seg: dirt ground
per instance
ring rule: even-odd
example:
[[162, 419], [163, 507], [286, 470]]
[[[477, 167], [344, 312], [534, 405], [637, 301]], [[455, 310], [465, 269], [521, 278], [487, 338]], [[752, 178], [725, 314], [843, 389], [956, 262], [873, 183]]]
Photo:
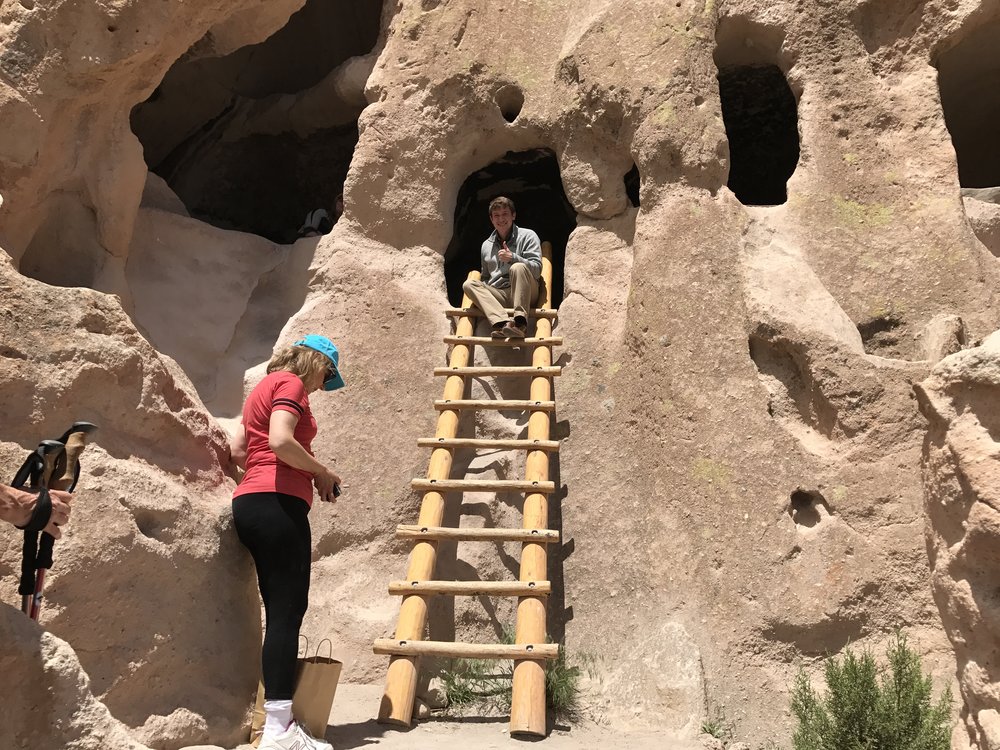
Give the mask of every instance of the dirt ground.
[[[373, 747], [404, 750], [487, 750], [530, 746], [537, 744], [549, 750], [587, 749], [620, 750], [701, 750], [701, 745], [695, 741], [678, 740], [652, 730], [622, 732], [590, 721], [574, 726], [557, 724], [548, 737], [535, 740], [511, 738], [508, 734], [508, 718], [504, 717], [433, 718], [419, 722], [411, 730], [401, 731], [378, 724], [373, 717], [378, 707], [382, 689], [379, 685], [342, 684], [338, 690], [326, 738], [338, 750]], [[241, 745], [237, 750], [247, 750], [250, 745]]]

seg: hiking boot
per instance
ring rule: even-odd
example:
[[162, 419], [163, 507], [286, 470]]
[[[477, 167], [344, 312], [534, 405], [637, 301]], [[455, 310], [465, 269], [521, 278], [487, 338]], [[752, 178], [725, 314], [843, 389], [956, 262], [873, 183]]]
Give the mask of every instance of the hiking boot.
[[258, 745], [258, 750], [333, 750], [332, 745], [322, 740], [317, 739], [311, 736], [306, 728], [297, 722], [293, 722], [284, 733], [263, 741]]
[[504, 332], [509, 323], [500, 323], [495, 325], [492, 329], [490, 336], [497, 339], [504, 338], [508, 335]]
[[502, 335], [509, 338], [526, 338], [526, 322], [520, 322], [514, 321], [504, 326], [502, 330]]

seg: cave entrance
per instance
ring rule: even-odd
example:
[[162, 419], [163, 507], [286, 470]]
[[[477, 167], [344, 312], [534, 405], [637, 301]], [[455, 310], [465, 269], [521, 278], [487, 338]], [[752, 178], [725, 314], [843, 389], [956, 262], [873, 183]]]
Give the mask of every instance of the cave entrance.
[[148, 167], [168, 183], [193, 217], [222, 228], [250, 232], [284, 244], [295, 240], [308, 212], [322, 208], [336, 218], [342, 205], [338, 201], [358, 137], [358, 118], [366, 103], [364, 90], [379, 32], [382, 0], [308, 0], [283, 28], [261, 43], [242, 47], [228, 54], [216, 55], [211, 31], [174, 64], [149, 99], [133, 108], [131, 126], [143, 146]]
[[541, 148], [518, 152], [509, 152], [496, 161], [470, 175], [460, 188], [456, 205], [453, 236], [445, 255], [445, 270], [449, 302], [454, 306], [460, 305], [463, 296], [462, 285], [470, 271], [481, 269], [480, 248], [493, 231], [488, 214], [489, 203], [497, 196], [506, 196], [514, 202], [516, 209], [516, 223], [537, 233], [542, 241], [551, 242], [553, 271], [552, 305], [557, 308], [563, 296], [563, 270], [567, 240], [576, 225], [576, 213], [566, 196], [561, 179], [558, 162], [553, 151]]
[[960, 185], [965, 188], [979, 188], [1000, 186], [1000, 145], [996, 133], [997, 119], [1000, 115], [1000, 48], [996, 43], [1000, 29], [1000, 21], [993, 21], [975, 30], [954, 47], [940, 55], [937, 63], [939, 88], [945, 119], [957, 157]]
[[728, 18], [721, 21], [717, 31], [714, 57], [717, 67], [722, 114], [729, 143], [730, 169], [727, 185], [744, 205], [780, 205], [787, 201], [787, 182], [795, 170], [800, 154], [797, 115], [797, 101], [785, 75], [791, 64], [782, 51], [783, 35], [779, 30], [752, 23], [742, 18]]

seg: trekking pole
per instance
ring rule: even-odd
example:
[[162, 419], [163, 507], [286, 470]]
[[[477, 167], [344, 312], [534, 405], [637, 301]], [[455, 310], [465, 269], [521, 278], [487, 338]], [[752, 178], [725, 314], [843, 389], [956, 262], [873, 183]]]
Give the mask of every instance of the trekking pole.
[[51, 510], [51, 501], [48, 496], [48, 489], [55, 489], [71, 492], [75, 490], [80, 474], [79, 458], [85, 447], [90, 433], [96, 430], [96, 426], [87, 422], [76, 422], [57, 441], [43, 441], [19, 472], [15, 480], [23, 482], [30, 478], [34, 487], [39, 487], [39, 507], [45, 497], [44, 522], [33, 515], [33, 523], [29, 522], [25, 535], [22, 564], [22, 576], [19, 591], [22, 595], [22, 609], [33, 621], [39, 618], [45, 577], [53, 562], [52, 555], [55, 538], [47, 533], [42, 533], [40, 545], [38, 541], [39, 529], [47, 525]]
[[39, 550], [39, 534], [48, 523], [51, 513], [51, 499], [45, 485], [50, 475], [55, 471], [60, 460], [65, 461], [65, 444], [54, 440], [43, 440], [35, 450], [31, 452], [13, 479], [12, 486], [16, 488], [22, 488], [27, 484], [29, 488], [37, 490], [38, 495], [33, 513], [27, 524], [18, 528], [24, 529], [21, 574], [18, 592], [21, 596], [22, 611], [30, 617], [33, 604], [35, 585], [35, 565]]

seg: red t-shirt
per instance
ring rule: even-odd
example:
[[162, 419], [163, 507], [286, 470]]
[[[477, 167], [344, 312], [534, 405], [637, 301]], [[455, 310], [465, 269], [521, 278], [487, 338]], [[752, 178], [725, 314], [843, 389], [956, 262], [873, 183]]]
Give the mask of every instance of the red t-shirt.
[[272, 412], [278, 410], [287, 411], [299, 417], [293, 436], [312, 456], [311, 443], [317, 433], [317, 426], [311, 412], [308, 397], [302, 382], [295, 374], [285, 371], [278, 371], [269, 374], [255, 387], [247, 399], [243, 411], [243, 426], [247, 442], [246, 472], [232, 497], [259, 492], [277, 492], [301, 498], [311, 506], [313, 497], [312, 474], [282, 462], [269, 447], [269, 423]]

